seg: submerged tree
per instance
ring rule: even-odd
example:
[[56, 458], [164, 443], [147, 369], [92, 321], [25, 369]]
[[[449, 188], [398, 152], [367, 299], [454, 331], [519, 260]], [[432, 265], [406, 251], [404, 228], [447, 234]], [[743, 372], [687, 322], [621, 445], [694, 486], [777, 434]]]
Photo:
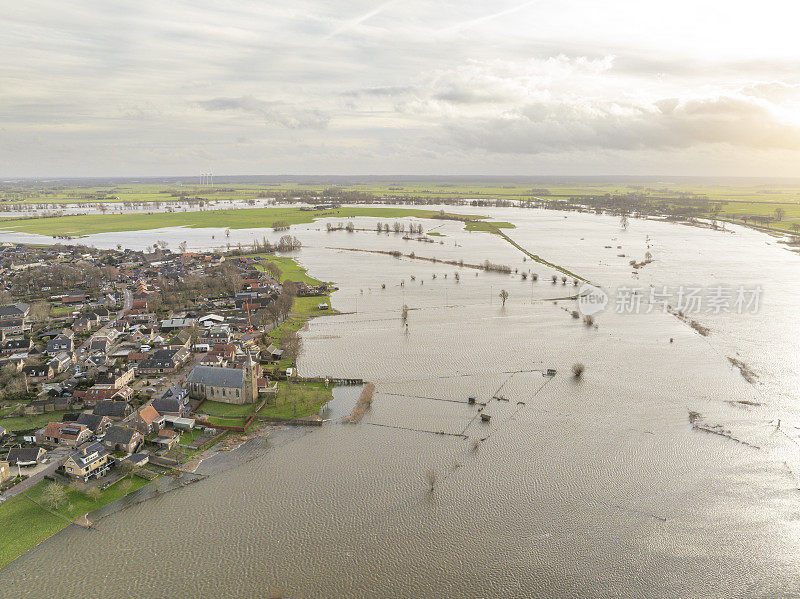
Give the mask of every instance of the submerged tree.
[[499, 293], [499, 297], [500, 297], [502, 301], [502, 305], [504, 306], [509, 296], [509, 293], [504, 289]]
[[429, 487], [429, 491], [432, 493], [435, 489], [435, 486], [437, 481], [437, 477], [436, 473], [433, 469], [429, 469], [426, 471], [425, 478], [427, 483]]
[[572, 366], [571, 370], [575, 378], [581, 378], [584, 372], [585, 368], [584, 364], [579, 362], [575, 362]]

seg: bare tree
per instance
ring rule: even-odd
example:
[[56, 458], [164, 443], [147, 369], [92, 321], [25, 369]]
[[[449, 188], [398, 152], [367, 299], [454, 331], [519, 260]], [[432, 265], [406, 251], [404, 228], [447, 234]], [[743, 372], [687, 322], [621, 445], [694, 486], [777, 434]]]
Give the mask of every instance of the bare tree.
[[29, 314], [30, 319], [35, 323], [39, 323], [47, 321], [51, 312], [51, 305], [46, 301], [40, 301], [31, 304]]
[[64, 505], [67, 499], [67, 493], [65, 488], [60, 484], [53, 481], [49, 483], [45, 486], [42, 498], [43, 502], [49, 507], [54, 510], [57, 510]]

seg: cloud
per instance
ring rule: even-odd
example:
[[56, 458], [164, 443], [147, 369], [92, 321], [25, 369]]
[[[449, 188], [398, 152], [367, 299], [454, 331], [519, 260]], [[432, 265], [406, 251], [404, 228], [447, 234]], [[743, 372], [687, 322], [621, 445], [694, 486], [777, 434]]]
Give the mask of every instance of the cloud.
[[[536, 164], [552, 172], [580, 174], [601, 164], [600, 156], [615, 155], [602, 165], [651, 172], [715, 169], [721, 164], [732, 173], [795, 173], [799, 157], [796, 126], [800, 125], [800, 50], [791, 37], [792, 19], [776, 20], [764, 6], [746, 13], [729, 6], [730, 19], [720, 20], [717, 8], [688, 0], [676, 0], [667, 12], [634, 0], [609, 0], [595, 19], [584, 19], [591, 2], [504, 0], [495, 3], [455, 0], [352, 0], [345, 5], [327, 0], [296, 0], [292, 3], [242, 2], [223, 8], [213, 0], [184, 3], [147, 3], [147, 10], [134, 11], [123, 4], [40, 0], [34, 3], [11, 3], [4, 12], [5, 35], [0, 37], [0, 110], [4, 127], [0, 158], [7, 176], [44, 175], [168, 174], [197, 171], [213, 164], [214, 172], [362, 172], [506, 172]], [[509, 162], [509, 153], [526, 158]]]
[[213, 112], [226, 111], [239, 112], [257, 116], [263, 119], [265, 123], [278, 125], [290, 129], [323, 129], [327, 127], [330, 121], [330, 115], [322, 111], [313, 109], [298, 108], [274, 101], [263, 101], [251, 96], [243, 96], [235, 98], [219, 97], [197, 102], [203, 109]]
[[625, 105], [612, 103], [592, 104], [530, 104], [502, 117], [447, 123], [444, 128], [447, 136], [464, 148], [507, 154], [538, 154], [597, 149], [634, 151], [647, 150], [678, 150], [708, 144], [721, 144], [749, 149], [770, 150], [800, 150], [800, 128], [783, 122], [764, 104], [744, 97], [729, 96], [686, 100], [665, 99], [648, 106]]

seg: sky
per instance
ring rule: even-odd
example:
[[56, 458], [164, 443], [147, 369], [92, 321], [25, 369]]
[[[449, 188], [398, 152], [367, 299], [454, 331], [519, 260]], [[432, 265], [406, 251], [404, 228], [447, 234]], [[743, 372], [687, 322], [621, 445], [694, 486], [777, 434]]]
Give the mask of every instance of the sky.
[[755, 2], [606, 0], [382, 1], [158, 1], [2, 0], [3, 33], [0, 37], [0, 177], [162, 176], [199, 174], [490, 175], [667, 175], [800, 177], [800, 42], [795, 29], [800, 10], [784, 0]]

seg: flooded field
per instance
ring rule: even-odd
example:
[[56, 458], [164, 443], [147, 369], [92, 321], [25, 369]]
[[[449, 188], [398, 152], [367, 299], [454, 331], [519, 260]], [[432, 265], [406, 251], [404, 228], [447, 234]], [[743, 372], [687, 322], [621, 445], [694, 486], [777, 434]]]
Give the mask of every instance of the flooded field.
[[[498, 235], [463, 231], [461, 222], [415, 221], [442, 235], [432, 244], [374, 232], [376, 218], [354, 218], [357, 232], [325, 232], [326, 220], [291, 228], [305, 246], [297, 255], [312, 276], [338, 283], [332, 306], [342, 313], [310, 321], [299, 366], [302, 375], [363, 378], [377, 385], [372, 407], [357, 426], [337, 422], [353, 399], [351, 389], [334, 400], [323, 428], [277, 432], [246, 444], [238, 454], [200, 464], [215, 476], [102, 519], [93, 531], [69, 527], [0, 571], [2, 597], [81, 596], [98, 587], [111, 596], [151, 595], [157, 586], [194, 597], [263, 596], [280, 587], [286, 597], [627, 597], [800, 597], [800, 362], [800, 258], [771, 237], [742, 228], [724, 232], [632, 218], [626, 231], [615, 217], [518, 209], [462, 208], [516, 224], [505, 232], [522, 247], [605, 288], [611, 299], [592, 327], [571, 316], [577, 286], [550, 281], [555, 271], [533, 261]], [[614, 299], [620, 288], [640, 288], [646, 306], [650, 287], [761, 285], [761, 304], [755, 313], [703, 312], [690, 316], [711, 331], [706, 337], [659, 307], [636, 314], [617, 313]], [[266, 229], [233, 230], [229, 239], [222, 229], [174, 229], [89, 236], [81, 241], [99, 247], [145, 247], [160, 239], [198, 249], [280, 236]], [[510, 265], [511, 275], [351, 249], [393, 251], [441, 260]], [[0, 241], [52, 241], [32, 235], [0, 234]], [[748, 382], [729, 358], [748, 365], [755, 382]], [[629, 260], [643, 261], [649, 251], [653, 261], [634, 271]], [[569, 372], [576, 361], [586, 365], [581, 379]], [[93, 558], [91, 567], [72, 549], [79, 546]]]

